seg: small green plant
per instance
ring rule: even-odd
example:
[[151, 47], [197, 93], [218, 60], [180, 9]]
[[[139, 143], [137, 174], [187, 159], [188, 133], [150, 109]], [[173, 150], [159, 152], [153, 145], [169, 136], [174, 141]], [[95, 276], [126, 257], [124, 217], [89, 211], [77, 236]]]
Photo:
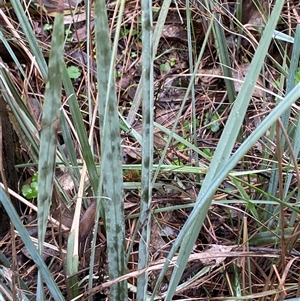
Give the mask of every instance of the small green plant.
[[[122, 29], [120, 30], [120, 34], [121, 36], [125, 36], [129, 35], [130, 31], [130, 29], [124, 28], [126, 29]], [[136, 29], [132, 29], [131, 32], [131, 36], [133, 36], [137, 35], [137, 31]]]
[[65, 34], [67, 43], [68, 42], [72, 42], [73, 40], [73, 33], [71, 29], [65, 29]]
[[210, 113], [206, 113], [205, 116], [205, 120], [204, 124], [209, 126], [206, 127], [213, 132], [217, 132], [220, 128], [220, 122], [217, 120], [219, 120], [219, 116], [216, 112], [212, 117]]
[[[185, 120], [183, 126], [185, 132], [188, 133], [189, 133], [191, 125], [191, 122], [189, 120]], [[198, 119], [196, 119], [196, 127], [199, 127], [200, 125], [200, 120]]]
[[184, 164], [181, 160], [180, 162], [180, 159], [176, 159], [172, 161], [172, 165], [180, 166], [184, 166]]
[[213, 152], [210, 150], [212, 149], [206, 148], [203, 150], [203, 153], [210, 157], [213, 157]]
[[70, 66], [67, 69], [68, 74], [71, 79], [78, 79], [81, 75], [81, 73], [78, 67], [76, 66], [72, 66], [74, 65]]
[[300, 68], [298, 68], [295, 76], [295, 84], [298, 84], [300, 81]]
[[167, 61], [167, 62], [160, 65], [160, 70], [164, 72], [169, 72], [171, 68], [175, 67], [176, 65], [176, 58], [172, 57]]
[[178, 150], [183, 151], [185, 148], [186, 150], [186, 146], [182, 143], [179, 143], [178, 146]]
[[170, 66], [169, 63], [165, 63], [160, 65], [160, 70], [164, 72], [168, 72], [170, 70]]
[[31, 182], [30, 184], [26, 184], [22, 186], [22, 195], [28, 199], [33, 199], [37, 197], [38, 193], [38, 174], [36, 171], [32, 177]]
[[249, 59], [245, 56], [242, 56], [242, 61], [245, 63], [249, 63]]
[[169, 63], [171, 67], [175, 67], [176, 63], [176, 58], [172, 57], [171, 56], [170, 61]]
[[43, 30], [52, 30], [53, 26], [52, 24], [47, 23], [43, 25]]
[[136, 58], [137, 57], [137, 53], [133, 51], [132, 53], [131, 51], [131, 58]]

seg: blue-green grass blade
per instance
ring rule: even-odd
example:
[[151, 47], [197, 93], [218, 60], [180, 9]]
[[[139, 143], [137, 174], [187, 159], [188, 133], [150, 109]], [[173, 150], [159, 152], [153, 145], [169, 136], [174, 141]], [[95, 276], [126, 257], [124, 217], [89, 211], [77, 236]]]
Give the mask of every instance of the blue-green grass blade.
[[[38, 168], [39, 177], [38, 184], [38, 196], [37, 200], [38, 204], [38, 249], [41, 255], [42, 254], [43, 246], [52, 198], [55, 165], [56, 153], [56, 140], [58, 121], [60, 111], [61, 101], [62, 75], [62, 71], [61, 67], [63, 64], [64, 40], [63, 13], [57, 13], [54, 23], [49, 62], [49, 68], [48, 79], [46, 84], [45, 99], [41, 127], [41, 137], [39, 157]], [[37, 297], [40, 301], [44, 299], [43, 283], [39, 272], [38, 279]]]
[[[142, 146], [142, 159], [141, 204], [139, 224], [140, 226], [139, 231], [141, 236], [139, 242], [139, 247], [138, 270], [148, 267], [149, 248], [151, 221], [150, 210], [152, 195], [152, 174], [153, 152], [153, 110], [154, 106], [153, 93], [153, 72], [152, 49], [152, 3], [147, 0], [142, 0], [142, 16], [141, 20], [142, 24], [142, 42], [143, 46], [142, 51], [142, 96], [143, 132], [142, 137], [143, 141]], [[143, 301], [147, 294], [148, 284], [148, 273], [142, 273], [137, 280], [137, 300]]]
[[95, 193], [98, 189], [99, 175], [96, 168], [95, 162], [88, 139], [88, 135], [83, 122], [83, 117], [80, 111], [80, 109], [72, 83], [67, 71], [65, 64], [63, 67], [63, 83], [68, 99], [69, 106], [72, 117], [73, 123], [77, 133], [81, 148], [84, 161], [85, 161], [89, 175], [89, 178], [94, 191]]
[[[153, 36], [152, 51], [152, 60], [154, 61], [157, 51], [159, 43], [167, 16], [169, 12], [169, 8], [172, 1], [173, 0], [164, 0], [162, 3], [162, 8], [161, 6], [160, 12], [156, 25]], [[132, 125], [134, 120], [135, 120], [135, 116], [140, 106], [142, 97], [142, 81], [140, 81], [138, 86], [136, 92], [133, 102], [127, 117], [127, 122], [131, 125]]]
[[221, 15], [217, 14], [217, 18], [219, 19], [214, 22], [214, 29], [216, 48], [217, 48], [223, 74], [226, 77], [224, 81], [225, 81], [226, 88], [228, 95], [229, 102], [232, 103], [234, 102], [236, 95], [234, 84], [233, 80], [230, 80], [233, 78], [232, 73], [231, 64], [229, 56], [227, 42], [224, 31], [224, 27], [221, 23]]
[[11, 3], [25, 35], [30, 46], [31, 51], [32, 51], [42, 75], [43, 79], [46, 80], [47, 78], [48, 72], [48, 68], [43, 54], [35, 36], [34, 31], [31, 26], [29, 22], [29, 18], [26, 15], [23, 7], [22, 6], [21, 1], [17, 0], [11, 0]]
[[[98, 100], [99, 109], [101, 152], [101, 165], [99, 186], [97, 199], [102, 203], [105, 212], [104, 217], [107, 236], [108, 266], [109, 264], [109, 278], [113, 279], [124, 274], [126, 270], [125, 243], [124, 208], [123, 191], [123, 181], [121, 155], [120, 134], [120, 128], [118, 114], [118, 106], [115, 88], [114, 75], [114, 57], [112, 53], [106, 8], [106, 4], [104, 0], [95, 0], [95, 14], [97, 17], [95, 20], [95, 35], [97, 66]], [[112, 300], [127, 300], [127, 282], [123, 281], [112, 285], [110, 292], [110, 296]], [[116, 33], [115, 40], [118, 41], [118, 34]], [[114, 46], [114, 53], [116, 50], [116, 43]]]

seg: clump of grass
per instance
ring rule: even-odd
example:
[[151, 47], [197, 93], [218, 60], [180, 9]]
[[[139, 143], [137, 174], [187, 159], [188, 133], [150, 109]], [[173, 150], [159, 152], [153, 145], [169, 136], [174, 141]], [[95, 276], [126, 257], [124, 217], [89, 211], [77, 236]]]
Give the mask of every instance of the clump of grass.
[[[51, 23], [52, 11], [37, 10], [41, 21], [37, 21], [30, 10], [24, 10], [20, 2], [12, 0], [12, 8], [20, 23], [22, 33], [7, 27], [15, 37], [24, 35], [25, 43], [17, 42], [32, 62], [31, 69], [24, 69], [9, 43], [4, 29], [0, 36], [22, 76], [18, 78], [7, 68], [1, 67], [1, 87], [11, 113], [10, 117], [29, 163], [19, 167], [39, 172], [36, 207], [17, 195], [19, 200], [37, 212], [38, 238], [38, 251], [4, 190], [0, 188], [0, 199], [19, 235], [17, 241], [26, 247], [30, 257], [23, 265], [32, 266], [33, 262], [38, 268], [34, 284], [30, 284], [22, 268], [11, 264], [4, 255], [18, 252], [5, 240], [1, 261], [17, 275], [24, 291], [22, 298], [42, 300], [45, 296], [56, 300], [87, 299], [100, 292], [109, 296], [111, 300], [167, 300], [188, 298], [274, 300], [298, 296], [299, 271], [297, 265], [299, 176], [297, 170], [297, 159], [299, 152], [297, 100], [300, 96], [297, 78], [299, 55], [299, 27], [293, 37], [276, 34], [282, 41], [272, 38], [275, 28], [285, 27], [279, 18], [286, 20], [284, 2], [277, 0], [269, 13], [265, 6], [236, 3], [237, 16], [229, 5], [204, 1], [198, 4], [164, 1], [161, 7], [142, 0], [141, 15], [132, 11], [133, 2], [112, 6], [98, 0], [91, 9], [88, 2], [78, 10], [73, 8], [73, 20], [84, 10], [94, 12], [95, 20], [87, 13], [86, 25], [95, 24], [95, 28], [75, 46], [73, 33], [79, 35], [76, 21], [66, 37], [62, 11], [56, 15], [53, 27]], [[47, 31], [52, 30], [51, 48], [46, 49], [43, 39], [36, 37], [31, 26], [35, 22], [49, 24]], [[90, 217], [95, 225], [88, 240], [81, 240], [82, 212], [94, 212]], [[266, 23], [260, 28], [242, 23], [245, 6], [249, 8], [250, 21], [260, 18]], [[79, 68], [76, 77], [66, 67], [72, 58], [71, 52], [66, 55], [68, 47], [75, 47], [77, 54], [71, 65]], [[168, 24], [178, 15], [183, 19], [185, 34]], [[4, 275], [6, 282], [4, 288], [7, 295], [17, 294], [11, 288], [12, 279]], [[49, 242], [56, 251], [54, 258], [44, 257], [48, 247]], [[243, 78], [234, 78], [240, 66], [246, 70]], [[233, 45], [228, 47], [228, 32], [232, 35]], [[37, 105], [39, 114], [33, 115], [32, 105]], [[243, 81], [238, 89], [233, 81]], [[288, 55], [288, 47], [293, 47], [292, 56]], [[62, 181], [66, 176], [70, 189]], [[275, 53], [281, 54], [281, 58], [271, 56]], [[152, 34], [152, 22], [156, 25]]]

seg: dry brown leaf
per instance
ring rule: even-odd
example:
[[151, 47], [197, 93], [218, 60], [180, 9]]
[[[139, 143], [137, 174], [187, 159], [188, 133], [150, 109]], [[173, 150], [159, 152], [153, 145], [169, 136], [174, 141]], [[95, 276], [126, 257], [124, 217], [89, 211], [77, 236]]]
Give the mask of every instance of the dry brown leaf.
[[175, 25], [171, 24], [173, 25], [166, 25], [163, 27], [162, 36], [166, 38], [174, 38], [182, 40], [187, 40], [187, 31], [181, 26]]
[[207, 85], [208, 85], [214, 80], [216, 76], [218, 77], [222, 75], [222, 71], [221, 68], [207, 68], [205, 69], [198, 69], [198, 74], [199, 74], [198, 78], [199, 78], [201, 82]]
[[213, 264], [218, 266], [219, 265], [225, 260], [226, 260], [227, 257], [212, 257], [213, 253], [217, 253], [219, 254], [225, 252], [223, 253], [227, 253], [231, 251], [233, 247], [234, 246], [229, 246], [212, 244], [210, 249], [209, 249], [201, 253], [203, 254], [207, 254], [211, 255], [208, 257], [204, 257], [200, 259], [199, 260], [205, 265], [209, 265]]

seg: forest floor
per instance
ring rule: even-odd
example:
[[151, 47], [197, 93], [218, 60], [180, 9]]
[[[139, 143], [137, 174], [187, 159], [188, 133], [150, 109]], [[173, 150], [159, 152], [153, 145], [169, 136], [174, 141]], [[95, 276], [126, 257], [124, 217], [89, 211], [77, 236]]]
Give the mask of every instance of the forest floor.
[[[286, 292], [284, 286], [295, 286], [298, 282], [299, 269], [294, 265], [299, 255], [295, 253], [286, 254], [285, 262], [281, 262], [282, 248], [275, 238], [281, 236], [275, 232], [262, 231], [268, 225], [259, 221], [263, 210], [257, 205], [266, 196], [261, 192], [267, 190], [270, 179], [269, 174], [263, 171], [270, 167], [262, 164], [266, 152], [275, 155], [276, 143], [269, 140], [267, 135], [255, 144], [229, 177], [225, 179], [217, 191], [194, 248], [195, 261], [191, 258], [180, 281], [185, 284], [173, 300], [226, 300], [240, 290], [240, 295], [248, 293], [248, 300], [281, 300], [288, 297], [295, 297], [295, 292]], [[202, 166], [208, 166], [218, 143], [232, 106], [229, 100], [215, 39], [212, 34], [209, 38], [197, 75], [192, 93], [181, 108], [195, 63], [206, 35], [210, 15], [200, 1], [190, 2], [191, 26], [190, 38], [187, 29], [186, 3], [173, 1], [162, 32], [154, 65], [155, 122], [171, 130], [180, 110], [182, 110], [175, 133], [198, 148], [203, 155], [200, 159]], [[194, 151], [177, 140], [170, 144], [164, 162], [173, 168], [159, 174], [153, 194], [152, 210], [154, 211], [149, 251], [151, 266], [158, 266], [165, 257], [191, 211], [206, 172], [180, 172], [181, 167], [197, 168]], [[116, 60], [116, 86], [120, 113], [138, 133], [142, 133], [141, 108], [133, 115], [132, 107], [141, 75], [141, 53], [142, 47], [140, 21], [140, 2], [126, 1]], [[236, 15], [236, 4], [219, 5], [215, 13], [225, 30], [236, 94], [240, 90], [261, 35], [257, 28], [263, 25], [268, 13], [268, 8], [265, 16], [248, 1], [244, 1], [240, 26], [232, 27], [232, 20]], [[93, 42], [86, 35], [90, 32], [92, 39], [94, 22], [91, 17], [90, 30], [87, 30], [84, 8], [80, 6], [76, 21], [66, 13], [65, 22], [66, 32], [65, 59], [77, 96], [85, 123], [90, 122], [86, 98], [88, 82], [96, 87], [96, 71]], [[283, 60], [281, 51], [292, 53], [290, 48], [283, 49], [274, 42], [270, 48], [265, 73], [259, 78], [250, 103], [240, 136], [240, 140], [247, 138], [276, 103], [275, 96], [265, 95], [261, 87], [277, 93], [273, 84], [283, 75], [278, 67]], [[139, 210], [140, 189], [125, 188], [141, 181], [141, 171], [131, 167], [141, 163], [141, 147], [130, 134], [122, 131], [122, 157], [124, 165], [129, 166], [124, 172], [126, 231], [126, 240], [129, 246]], [[53, 14], [53, 2], [42, 0], [46, 10], [33, 6], [31, 24], [45, 57], [49, 58]], [[36, 269], [24, 250], [20, 238], [16, 246], [19, 265], [18, 271], [28, 286], [36, 286]], [[64, 263], [57, 253], [45, 255], [54, 276], [64, 288]], [[105, 259], [105, 234], [99, 231], [98, 259], [99, 285], [104, 281], [107, 271]], [[297, 11], [297, 5], [284, 8], [278, 31], [294, 32], [296, 23], [289, 13]], [[154, 164], [158, 163], [167, 139], [163, 131], [156, 130], [154, 138]], [[40, 124], [42, 97], [39, 105], [29, 96], [28, 107], [38, 124]], [[116, 22], [114, 3], [107, 2], [109, 23], [113, 40]], [[132, 246], [128, 262], [128, 271], [136, 271], [138, 243]], [[30, 83], [31, 89], [43, 95], [46, 83], [37, 75]], [[17, 52], [20, 47], [17, 42], [14, 46], [20, 61], [30, 73], [33, 67], [26, 54]], [[1, 250], [5, 255], [11, 252], [11, 232], [1, 240]], [[36, 213], [28, 208], [23, 209], [22, 219], [29, 224], [35, 221]], [[21, 182], [33, 177], [36, 167], [20, 170]], [[154, 268], [149, 275], [148, 291], [152, 292], [159, 270]], [[84, 278], [89, 256], [87, 251], [80, 261], [81, 277]], [[157, 1], [153, 3], [153, 20], [155, 26], [162, 3]], [[14, 82], [21, 92], [26, 90], [22, 77], [16, 72]], [[49, 232], [47, 238], [50, 244], [58, 244], [58, 234]], [[103, 287], [101, 293], [93, 300], [104, 300], [110, 292]], [[74, 187], [66, 184], [65, 191], [74, 199]], [[16, 18], [7, 7], [10, 22], [17, 28]], [[165, 277], [161, 292], [162, 296], [170, 278], [170, 273]], [[25, 164], [32, 159], [25, 149], [22, 154]], [[277, 283], [281, 285], [281, 294], [272, 294]], [[204, 257], [212, 252], [216, 253], [216, 260], [209, 260]], [[68, 181], [60, 171], [56, 174], [61, 181]], [[135, 285], [135, 278], [128, 277], [129, 284]], [[130, 300], [135, 300], [135, 292], [130, 290]], [[278, 278], [278, 270], [284, 271], [284, 277]], [[260, 244], [259, 240], [265, 236], [269, 239]], [[261, 9], [269, 4], [261, 1]], [[62, 217], [72, 220], [72, 215]], [[191, 46], [193, 56], [188, 55]], [[290, 188], [297, 186], [296, 180]], [[98, 142], [97, 132], [93, 135]], [[250, 200], [256, 200], [255, 207]]]

